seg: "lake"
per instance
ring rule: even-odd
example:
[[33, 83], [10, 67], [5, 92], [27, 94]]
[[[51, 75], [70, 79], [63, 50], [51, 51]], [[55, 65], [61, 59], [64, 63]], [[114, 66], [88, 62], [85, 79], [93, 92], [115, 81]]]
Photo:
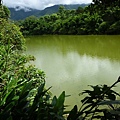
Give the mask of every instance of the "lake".
[[[62, 91], [66, 91], [66, 95], [70, 95], [72, 96], [66, 98], [66, 100], [65, 104], [71, 106], [67, 108], [70, 109], [76, 104], [80, 106], [82, 97], [82, 96], [77, 95], [83, 91], [83, 90], [91, 88], [87, 85], [91, 85], [104, 84], [110, 85], [116, 81], [120, 74], [120, 36], [111, 36], [101, 36], [94, 35], [89, 36], [69, 35], [70, 36], [64, 35], [48, 35], [42, 36], [31, 36], [26, 38], [27, 51], [27, 54], [34, 55], [36, 59], [32, 64], [34, 64], [40, 69], [44, 71], [46, 75], [46, 86], [48, 87], [52, 86], [51, 91], [53, 94], [58, 96], [60, 95]], [[119, 90], [118, 88], [115, 89]]]

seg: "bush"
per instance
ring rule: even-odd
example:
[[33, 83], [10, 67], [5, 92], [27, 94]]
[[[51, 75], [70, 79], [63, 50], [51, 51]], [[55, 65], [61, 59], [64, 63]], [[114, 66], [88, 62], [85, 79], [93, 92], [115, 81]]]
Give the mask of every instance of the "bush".
[[25, 46], [24, 46], [25, 44], [25, 40], [21, 33], [22, 32], [20, 32], [18, 27], [12, 23], [11, 23], [8, 21], [4, 19], [0, 18], [0, 37], [1, 35], [0, 40], [0, 44], [3, 45], [8, 45], [9, 44], [12, 48], [12, 50], [24, 50]]
[[79, 95], [87, 94], [85, 98], [81, 100], [82, 104], [81, 108], [78, 110], [77, 106], [75, 105], [73, 109], [71, 110], [67, 120], [86, 120], [91, 119], [91, 120], [95, 119], [104, 120], [119, 120], [120, 116], [120, 100], [117, 100], [117, 97], [120, 97], [120, 94], [116, 92], [113, 90], [112, 89], [114, 86], [120, 82], [120, 76], [117, 81], [113, 84], [111, 86], [105, 85], [101, 85], [91, 86], [93, 85], [89, 86], [94, 90], [85, 90]]
[[45, 73], [31, 65], [27, 64], [30, 60], [34, 60], [34, 56], [27, 56], [22, 53], [25, 49], [25, 40], [18, 28], [12, 23], [11, 23], [5, 19], [1, 18], [0, 19], [0, 119], [3, 120], [25, 120], [23, 119], [30, 120], [36, 119], [41, 120], [62, 120], [64, 119], [63, 115], [65, 95], [65, 91], [57, 98], [55, 95], [53, 99], [51, 98], [51, 94], [49, 91], [49, 87], [47, 90], [45, 87]]
[[117, 34], [115, 35], [120, 34], [120, 20], [112, 24], [109, 28], [107, 32], [109, 34], [115, 34], [113, 35]]
[[0, 4], [0, 18], [3, 18], [8, 20], [8, 19], [10, 16], [10, 12], [7, 7]]
[[109, 24], [108, 22], [102, 22], [99, 26], [98, 28], [99, 34], [106, 34], [107, 30], [108, 30], [110, 25]]

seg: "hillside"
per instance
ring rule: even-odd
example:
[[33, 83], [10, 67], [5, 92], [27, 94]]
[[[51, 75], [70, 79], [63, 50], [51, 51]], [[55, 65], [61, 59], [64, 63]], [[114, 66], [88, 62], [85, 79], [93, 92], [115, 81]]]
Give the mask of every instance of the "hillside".
[[[13, 8], [9, 8], [9, 9], [11, 13], [11, 18], [9, 19], [16, 20], [21, 20], [26, 18], [26, 17], [34, 15], [35, 16], [40, 17], [38, 16], [43, 16], [49, 14], [55, 13], [58, 12], [59, 6], [61, 5], [53, 5], [55, 6], [48, 7], [43, 10], [32, 9], [30, 8], [19, 9], [19, 7]], [[88, 5], [89, 4], [76, 4], [72, 5], [62, 5], [67, 9], [77, 9], [79, 6], [84, 7]]]
[[30, 11], [26, 11], [23, 9], [17, 10], [14, 8], [9, 8], [11, 15], [10, 19], [15, 20], [21, 20], [26, 18], [27, 17], [32, 16], [30, 15], [35, 15], [36, 17], [36, 14], [40, 12], [40, 10], [32, 9], [28, 10]]

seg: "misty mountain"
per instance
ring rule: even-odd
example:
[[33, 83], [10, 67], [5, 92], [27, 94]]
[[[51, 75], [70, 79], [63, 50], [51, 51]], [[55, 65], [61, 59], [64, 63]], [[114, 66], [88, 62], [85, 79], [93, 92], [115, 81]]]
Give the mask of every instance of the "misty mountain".
[[[13, 8], [9, 8], [10, 12], [11, 12], [11, 16], [10, 19], [15, 20], [20, 20], [25, 19], [25, 18], [33, 15], [38, 17], [54, 13], [58, 12], [59, 6], [61, 5], [53, 5], [55, 6], [48, 7], [43, 10], [39, 10], [30, 8], [22, 8], [18, 6], [19, 7]], [[88, 6], [88, 4], [73, 4], [69, 5], [62, 5], [67, 9], [76, 9], [80, 6], [83, 7]]]
[[21, 20], [26, 18], [27, 17], [32, 16], [30, 15], [35, 15], [36, 17], [36, 14], [40, 12], [40, 10], [32, 9], [27, 8], [27, 10], [25, 9], [21, 9], [17, 10], [19, 9], [16, 10], [16, 8], [9, 8], [11, 14], [10, 15], [10, 19], [15, 20]]

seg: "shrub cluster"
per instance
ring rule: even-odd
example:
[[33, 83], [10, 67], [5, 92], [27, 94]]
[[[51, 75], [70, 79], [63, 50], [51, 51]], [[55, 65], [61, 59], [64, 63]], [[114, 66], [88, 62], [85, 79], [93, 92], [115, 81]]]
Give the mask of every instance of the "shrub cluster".
[[52, 99], [49, 91], [50, 90], [45, 88], [45, 73], [41, 70], [40, 70], [29, 64], [25, 64], [32, 60], [34, 60], [34, 57], [24, 55], [25, 45], [25, 40], [18, 27], [12, 23], [4, 16], [6, 11], [5, 11], [1, 5], [0, 14], [2, 16], [0, 19], [0, 119], [3, 120], [38, 120], [58, 120], [63, 118], [64, 101], [65, 97], [65, 92], [62, 93], [58, 99], [56, 96]]

